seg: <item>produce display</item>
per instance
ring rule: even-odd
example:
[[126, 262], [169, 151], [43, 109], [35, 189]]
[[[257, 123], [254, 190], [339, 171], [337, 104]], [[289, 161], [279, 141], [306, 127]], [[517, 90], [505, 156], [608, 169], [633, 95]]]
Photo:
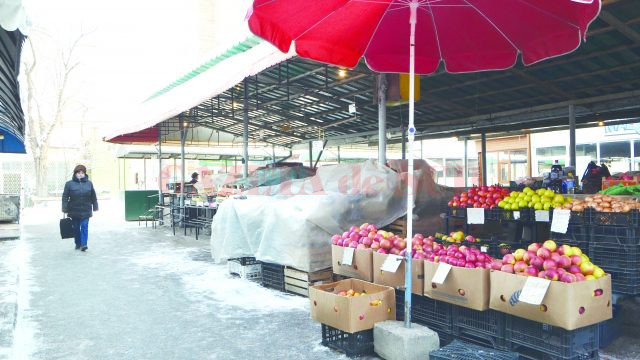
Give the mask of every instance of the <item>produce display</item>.
[[640, 197], [640, 185], [631, 185], [617, 184], [604, 190], [600, 191], [600, 194], [609, 195], [627, 195]]
[[463, 231], [454, 231], [456, 232], [451, 232], [448, 236], [444, 234], [438, 233], [435, 234], [435, 238], [443, 241], [455, 243], [461, 243], [464, 241], [471, 243], [475, 243], [480, 241], [480, 239], [475, 237], [471, 235], [465, 235]]
[[573, 202], [564, 206], [565, 209], [569, 209], [573, 211], [580, 212], [587, 208], [592, 208], [600, 212], [629, 212], [634, 209], [640, 209], [640, 203], [632, 199], [620, 199], [613, 196], [597, 194], [592, 196], [588, 196], [583, 200], [574, 199]]
[[499, 202], [509, 195], [509, 189], [503, 187], [499, 185], [472, 187], [466, 192], [461, 193], [460, 196], [454, 196], [453, 199], [448, 202], [448, 207], [461, 208], [467, 208], [467, 207], [491, 209], [496, 207]]
[[[569, 283], [587, 280], [595, 280], [605, 275], [605, 273], [600, 267], [592, 264], [588, 256], [584, 254], [580, 248], [567, 245], [562, 245], [558, 246], [553, 240], [547, 240], [543, 244], [537, 243], [530, 244], [527, 249], [518, 249], [513, 253], [504, 255], [499, 268], [500, 271], [526, 276], [535, 276], [554, 281], [560, 281]], [[499, 264], [492, 264], [492, 268], [496, 269]]]
[[345, 247], [350, 247], [362, 250], [371, 249], [380, 253], [388, 254], [401, 255], [405, 254], [407, 244], [406, 239], [396, 235], [391, 232], [380, 230], [373, 224], [365, 223], [359, 226], [352, 226], [349, 231], [345, 231], [342, 235], [333, 235], [331, 239], [333, 245]]
[[459, 246], [455, 244], [452, 244], [447, 246], [433, 242], [431, 247], [425, 247], [421, 250], [416, 250], [416, 254], [421, 254], [418, 256], [414, 256], [414, 258], [420, 258], [431, 262], [444, 263], [454, 266], [470, 268], [483, 268], [492, 269], [491, 264], [495, 261], [492, 257], [485, 253], [482, 253], [479, 249], [468, 247], [464, 245]]
[[352, 289], [348, 289], [350, 290], [344, 290], [336, 292], [334, 293], [340, 296], [349, 297], [355, 297], [359, 296], [366, 295], [366, 291], [364, 289], [361, 293], [356, 291]]
[[499, 207], [505, 210], [519, 210], [525, 208], [532, 208], [536, 210], [548, 210], [551, 208], [563, 208], [566, 204], [570, 204], [573, 200], [572, 198], [556, 193], [552, 190], [546, 189], [539, 189], [535, 191], [528, 187], [525, 187], [522, 192], [514, 191], [497, 204]]

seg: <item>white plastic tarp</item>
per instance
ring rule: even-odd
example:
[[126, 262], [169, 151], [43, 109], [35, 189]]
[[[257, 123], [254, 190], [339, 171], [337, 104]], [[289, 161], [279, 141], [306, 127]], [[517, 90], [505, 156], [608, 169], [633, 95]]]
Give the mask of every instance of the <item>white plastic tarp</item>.
[[305, 271], [317, 271], [331, 266], [330, 238], [332, 234], [341, 233], [352, 225], [367, 222], [382, 226], [389, 224], [406, 213], [406, 184], [403, 188], [400, 175], [388, 167], [380, 168], [371, 160], [364, 163], [352, 165], [339, 165], [320, 168], [315, 176], [303, 179], [288, 181], [278, 185], [258, 187], [246, 192], [246, 199], [230, 199], [221, 204], [213, 220], [211, 240], [212, 256], [217, 263], [234, 257], [253, 256], [259, 260], [293, 267]]

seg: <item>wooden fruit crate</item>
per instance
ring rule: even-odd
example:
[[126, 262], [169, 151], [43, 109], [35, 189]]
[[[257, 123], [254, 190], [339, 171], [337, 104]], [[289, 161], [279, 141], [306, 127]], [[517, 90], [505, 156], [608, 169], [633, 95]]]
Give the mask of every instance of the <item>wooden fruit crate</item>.
[[310, 286], [326, 283], [329, 283], [333, 281], [333, 276], [332, 267], [314, 272], [305, 272], [291, 267], [287, 267], [284, 269], [285, 281], [285, 291], [308, 297], [309, 289]]
[[395, 220], [395, 221], [388, 225], [383, 228], [384, 230], [392, 232], [397, 235], [399, 235], [403, 237], [406, 237], [407, 229], [407, 225], [406, 216], [401, 217]]

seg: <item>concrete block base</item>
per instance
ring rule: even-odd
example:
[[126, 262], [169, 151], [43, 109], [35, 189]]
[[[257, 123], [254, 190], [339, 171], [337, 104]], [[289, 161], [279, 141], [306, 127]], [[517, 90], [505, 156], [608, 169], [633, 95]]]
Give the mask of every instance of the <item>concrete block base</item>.
[[385, 321], [374, 324], [374, 350], [378, 355], [387, 360], [407, 360], [428, 359], [430, 351], [439, 349], [439, 338], [437, 333], [426, 327], [415, 323], [411, 324], [411, 328], [405, 328], [403, 322], [399, 321]]

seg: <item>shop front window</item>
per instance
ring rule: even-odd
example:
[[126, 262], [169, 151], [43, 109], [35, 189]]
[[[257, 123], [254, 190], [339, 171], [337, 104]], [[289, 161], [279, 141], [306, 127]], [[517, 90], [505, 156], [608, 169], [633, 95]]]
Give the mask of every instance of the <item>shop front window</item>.
[[640, 140], [635, 140], [633, 145], [634, 147], [634, 156], [635, 154], [634, 163], [634, 171], [640, 171]]
[[563, 166], [565, 165], [566, 147], [564, 146], [554, 146], [552, 147], [537, 148], [536, 150], [538, 170], [538, 174], [541, 175], [546, 172], [550, 172], [551, 167], [554, 163], [558, 159], [558, 163]]
[[511, 164], [510, 173], [510, 180], [516, 180], [528, 176], [528, 159], [526, 150], [516, 150], [510, 152], [510, 166]]
[[464, 164], [462, 159], [446, 159], [446, 185], [456, 187], [464, 187], [464, 179], [463, 174]]
[[604, 163], [608, 166], [611, 173], [626, 172], [631, 170], [631, 152], [630, 143], [627, 141], [621, 141], [617, 142], [600, 143], [600, 162]]
[[486, 168], [487, 172], [487, 184], [494, 184], [498, 183], [498, 175], [499, 177], [498, 168], [498, 152], [487, 152], [486, 158], [487, 160], [487, 164]]

